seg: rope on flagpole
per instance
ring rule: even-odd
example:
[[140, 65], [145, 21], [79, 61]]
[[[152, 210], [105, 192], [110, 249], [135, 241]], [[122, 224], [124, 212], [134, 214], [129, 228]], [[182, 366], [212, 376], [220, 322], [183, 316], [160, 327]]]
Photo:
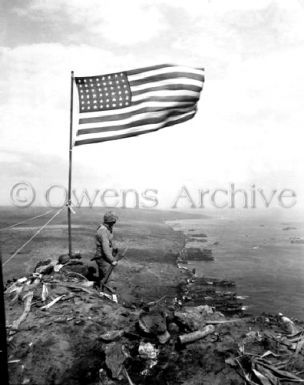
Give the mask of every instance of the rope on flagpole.
[[62, 207], [41, 227], [37, 231], [32, 237], [28, 240], [9, 257], [3, 264], [3, 266], [4, 266], [14, 258], [23, 248], [27, 245], [43, 230], [55, 217], [61, 213], [61, 211], [66, 207]]
[[23, 224], [34, 220], [35, 219], [45, 216], [54, 211], [54, 209], [48, 211], [47, 212], [33, 217], [17, 223], [3, 228], [0, 228], [0, 231], [3, 231], [11, 229], [21, 224]]

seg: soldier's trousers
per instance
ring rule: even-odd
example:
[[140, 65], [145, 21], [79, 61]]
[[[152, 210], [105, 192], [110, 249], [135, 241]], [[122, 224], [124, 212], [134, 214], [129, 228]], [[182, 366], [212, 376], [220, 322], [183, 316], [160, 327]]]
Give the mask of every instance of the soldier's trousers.
[[105, 276], [107, 271], [110, 266], [111, 265], [104, 260], [105, 259], [99, 258], [95, 260], [97, 264], [98, 270], [99, 279], [98, 277], [99, 283], [103, 280], [103, 279]]

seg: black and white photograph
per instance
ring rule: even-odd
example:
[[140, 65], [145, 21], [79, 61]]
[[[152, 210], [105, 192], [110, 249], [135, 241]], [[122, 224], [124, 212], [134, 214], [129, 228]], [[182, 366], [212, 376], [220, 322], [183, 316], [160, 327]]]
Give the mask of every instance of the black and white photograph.
[[304, 383], [304, 133], [304, 0], [291, 0], [0, 0], [0, 376], [2, 385], [283, 385]]

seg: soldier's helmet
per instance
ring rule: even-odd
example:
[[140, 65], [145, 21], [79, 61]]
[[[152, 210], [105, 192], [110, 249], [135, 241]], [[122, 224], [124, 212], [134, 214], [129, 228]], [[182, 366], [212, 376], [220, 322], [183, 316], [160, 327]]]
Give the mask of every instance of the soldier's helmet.
[[118, 218], [116, 214], [111, 211], [109, 211], [105, 213], [103, 219], [105, 224], [106, 223], [116, 223], [116, 222]]

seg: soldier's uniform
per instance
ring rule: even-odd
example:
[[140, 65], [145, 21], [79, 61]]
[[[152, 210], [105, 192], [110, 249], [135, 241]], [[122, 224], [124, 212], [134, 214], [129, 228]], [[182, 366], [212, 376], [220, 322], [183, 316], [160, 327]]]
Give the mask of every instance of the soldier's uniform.
[[95, 260], [98, 266], [99, 280], [100, 282], [104, 278], [107, 271], [109, 267], [115, 260], [114, 256], [116, 255], [118, 250], [113, 247], [113, 233], [112, 226], [109, 225], [110, 222], [113, 225], [116, 221], [117, 217], [111, 213], [107, 213], [104, 217], [104, 223], [99, 225], [97, 229], [96, 238], [96, 249]]

